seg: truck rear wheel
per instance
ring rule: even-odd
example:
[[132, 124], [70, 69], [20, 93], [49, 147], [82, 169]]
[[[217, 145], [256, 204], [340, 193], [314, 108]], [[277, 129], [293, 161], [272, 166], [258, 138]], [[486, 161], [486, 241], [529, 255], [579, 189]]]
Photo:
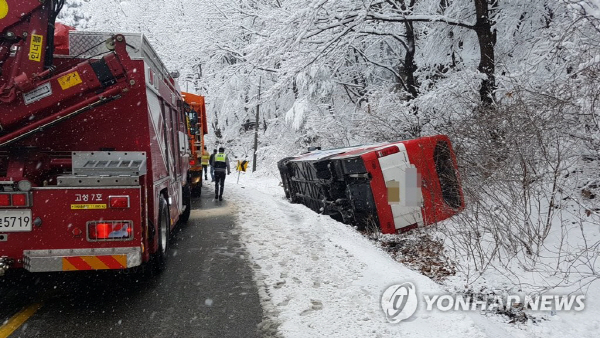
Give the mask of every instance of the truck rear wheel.
[[200, 184], [197, 184], [192, 187], [191, 192], [192, 196], [196, 197], [200, 197], [201, 195], [201, 189], [202, 191]]
[[185, 211], [181, 214], [179, 219], [179, 223], [184, 224], [182, 223], [187, 223], [189, 219], [191, 211], [191, 197], [192, 193], [190, 188], [190, 184], [188, 184], [181, 189], [183, 189], [182, 193], [183, 203], [184, 208], [185, 206]]
[[162, 195], [159, 199], [159, 209], [158, 232], [158, 246], [157, 250], [154, 255], [154, 268], [155, 272], [159, 273], [163, 271], [165, 267], [168, 255], [169, 244], [170, 236], [170, 222], [169, 211], [167, 203]]

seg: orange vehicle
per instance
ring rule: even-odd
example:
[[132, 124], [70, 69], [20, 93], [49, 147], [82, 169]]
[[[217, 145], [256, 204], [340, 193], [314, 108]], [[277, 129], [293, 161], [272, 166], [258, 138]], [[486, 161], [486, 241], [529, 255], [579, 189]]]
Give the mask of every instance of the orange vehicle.
[[182, 92], [185, 104], [185, 109], [188, 122], [188, 134], [191, 152], [190, 161], [190, 167], [188, 172], [192, 186], [192, 194], [196, 195], [200, 195], [203, 180], [201, 160], [202, 151], [204, 147], [204, 137], [208, 132], [208, 128], [206, 114], [205, 101], [203, 96]]

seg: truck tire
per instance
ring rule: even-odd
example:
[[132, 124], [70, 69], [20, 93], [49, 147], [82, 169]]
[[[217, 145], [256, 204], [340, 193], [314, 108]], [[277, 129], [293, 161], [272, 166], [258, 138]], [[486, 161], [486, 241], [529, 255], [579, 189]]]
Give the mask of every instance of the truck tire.
[[179, 223], [182, 224], [187, 223], [189, 219], [191, 212], [191, 197], [192, 193], [190, 188], [190, 184], [188, 184], [182, 188], [182, 196], [183, 200], [182, 203], [185, 208], [185, 211], [180, 215], [179, 219]]
[[191, 195], [194, 197], [199, 197], [201, 196], [201, 192], [202, 190], [200, 185], [198, 184], [197, 184], [193, 186], [191, 190]]
[[162, 272], [165, 268], [168, 255], [169, 244], [170, 236], [170, 219], [168, 206], [166, 201], [162, 195], [161, 195], [159, 199], [159, 205], [158, 236], [158, 246], [157, 250], [154, 255], [154, 269], [156, 273]]

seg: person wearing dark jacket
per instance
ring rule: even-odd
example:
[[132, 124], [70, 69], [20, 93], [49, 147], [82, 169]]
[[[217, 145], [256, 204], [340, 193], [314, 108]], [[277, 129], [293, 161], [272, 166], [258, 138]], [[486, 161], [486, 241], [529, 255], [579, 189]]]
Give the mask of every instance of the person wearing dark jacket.
[[218, 153], [214, 157], [214, 165], [215, 187], [215, 200], [218, 199], [219, 201], [223, 201], [222, 195], [223, 195], [225, 176], [230, 174], [230, 166], [227, 155], [224, 153], [225, 149], [221, 146]]
[[209, 162], [210, 166], [211, 182], [215, 182], [214, 173], [214, 158], [217, 153], [217, 149], [214, 149], [212, 154], [210, 155]]

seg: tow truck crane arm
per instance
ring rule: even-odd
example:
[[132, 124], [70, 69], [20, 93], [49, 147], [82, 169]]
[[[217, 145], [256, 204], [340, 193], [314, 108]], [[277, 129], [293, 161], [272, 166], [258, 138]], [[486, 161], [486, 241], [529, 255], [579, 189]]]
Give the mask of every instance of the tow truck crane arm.
[[128, 72], [132, 71], [123, 66], [125, 60], [129, 60], [125, 39], [122, 35], [116, 35], [107, 41], [107, 46], [112, 52], [97, 60], [88, 60], [73, 67], [68, 67], [59, 72], [53, 62], [53, 37], [55, 19], [65, 0], [0, 0], [0, 148], [66, 119], [120, 97], [136, 82], [129, 80]]

